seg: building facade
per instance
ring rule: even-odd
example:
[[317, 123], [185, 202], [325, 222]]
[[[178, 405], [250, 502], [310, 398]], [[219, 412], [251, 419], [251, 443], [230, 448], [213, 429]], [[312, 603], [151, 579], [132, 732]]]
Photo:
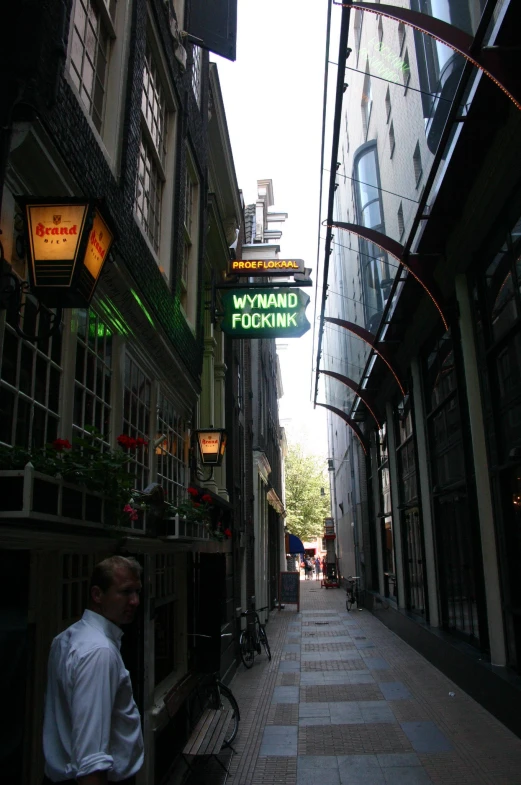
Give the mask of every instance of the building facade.
[[[382, 3], [341, 9], [338, 59], [340, 71], [332, 114], [334, 125], [328, 223], [316, 400], [336, 409], [329, 414], [330, 477], [342, 575], [361, 574], [369, 607], [518, 733], [521, 727], [512, 708], [512, 695], [519, 706], [519, 630], [514, 565], [517, 561], [517, 392], [520, 361], [516, 349], [520, 169], [518, 157], [521, 115], [510, 75], [515, 68], [507, 51], [520, 10], [512, 2], [411, 2], [395, 3], [404, 15]], [[500, 53], [502, 76], [495, 81], [460, 52], [442, 43], [443, 34], [427, 35], [432, 19], [443, 21], [462, 36], [484, 59], [490, 46]]]
[[[20, 309], [0, 310], [0, 561], [11, 590], [2, 610], [7, 713], [11, 719], [9, 733], [1, 740], [4, 782], [40, 784], [43, 772], [41, 737], [47, 654], [53, 637], [80, 617], [88, 596], [88, 578], [94, 563], [113, 553], [132, 554], [143, 564], [143, 591], [138, 623], [124, 635], [123, 654], [142, 716], [146, 754], [140, 782], [162, 782], [168, 774], [187, 732], [187, 691], [178, 687], [199, 674], [218, 670], [229, 680], [237, 666], [236, 612], [241, 600], [241, 539], [246, 519], [246, 480], [231, 450], [212, 476], [198, 465], [194, 431], [201, 427], [226, 428], [230, 444], [243, 440], [243, 460], [251, 460], [251, 450], [226, 400], [233, 387], [232, 350], [212, 318], [208, 302], [212, 280], [223, 273], [243, 218], [216, 65], [210, 65], [208, 51], [191, 44], [183, 33], [197, 15], [198, 3], [77, 0], [63, 3], [52, 0], [13, 7], [15, 34], [9, 44], [9, 71], [3, 73], [6, 89], [2, 112], [2, 272], [9, 273], [7, 291], [28, 276], [22, 198], [67, 202], [79, 197], [97, 198], [115, 233], [114, 244], [89, 308], [64, 308], [59, 331], [48, 335], [53, 313], [24, 287]], [[70, 444], [83, 444], [84, 456], [93, 446], [99, 455], [124, 454], [137, 492], [159, 485], [170, 506], [187, 505], [187, 488], [208, 499], [209, 525], [156, 515], [152, 504], [146, 511], [117, 509], [112, 498], [90, 491], [71, 476], [50, 475], [29, 461], [20, 468], [12, 456], [28, 453], [63, 456]], [[216, 645], [202, 645], [199, 635], [210, 633]]]

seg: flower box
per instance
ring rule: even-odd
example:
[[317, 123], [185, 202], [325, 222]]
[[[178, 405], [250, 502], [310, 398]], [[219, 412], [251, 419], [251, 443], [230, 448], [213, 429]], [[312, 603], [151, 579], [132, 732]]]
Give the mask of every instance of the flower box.
[[67, 482], [60, 478], [50, 476], [36, 471], [29, 462], [24, 469], [0, 470], [0, 519], [31, 519], [62, 523], [83, 524], [98, 526], [111, 523], [108, 519], [111, 505], [103, 496], [78, 485]]
[[163, 520], [165, 534], [162, 537], [167, 540], [211, 540], [210, 535], [207, 527], [205, 523], [200, 521], [191, 521], [186, 517], [177, 515]]

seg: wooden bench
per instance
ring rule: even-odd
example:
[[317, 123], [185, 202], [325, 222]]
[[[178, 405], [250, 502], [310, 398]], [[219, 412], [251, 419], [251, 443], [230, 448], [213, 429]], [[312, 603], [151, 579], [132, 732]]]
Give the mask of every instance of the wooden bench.
[[224, 742], [226, 733], [233, 714], [233, 710], [206, 709], [199, 720], [183, 750], [182, 755], [188, 767], [192, 770], [192, 765], [188, 758], [209, 758], [214, 757], [228, 775], [228, 770], [217, 756], [221, 752]]

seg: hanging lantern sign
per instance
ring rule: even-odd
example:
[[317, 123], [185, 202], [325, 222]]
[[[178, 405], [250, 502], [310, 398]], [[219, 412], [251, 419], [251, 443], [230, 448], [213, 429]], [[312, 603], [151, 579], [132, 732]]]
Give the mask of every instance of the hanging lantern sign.
[[227, 290], [220, 296], [224, 309], [224, 316], [221, 323], [221, 330], [234, 338], [282, 338], [299, 337], [309, 330], [310, 324], [304, 312], [311, 298], [301, 290], [290, 288], [282, 289], [264, 288]]
[[28, 257], [31, 291], [41, 302], [50, 307], [88, 307], [90, 303], [114, 238], [113, 233], [95, 202], [78, 200], [45, 202], [32, 202], [25, 200]]

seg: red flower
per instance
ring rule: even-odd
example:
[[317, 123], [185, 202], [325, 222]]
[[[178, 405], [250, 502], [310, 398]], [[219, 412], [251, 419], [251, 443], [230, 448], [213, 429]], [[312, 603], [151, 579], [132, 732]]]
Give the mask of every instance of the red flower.
[[193, 502], [193, 507], [196, 507], [197, 508], [201, 506], [201, 504], [197, 502]]
[[232, 535], [232, 533], [230, 529], [228, 528], [224, 530], [224, 533], [229, 539]]
[[136, 439], [125, 434], [122, 434], [117, 437], [117, 441], [120, 446], [124, 449], [135, 449], [138, 443]]
[[199, 495], [199, 491], [195, 488], [190, 486], [190, 487], [187, 488], [187, 491], [191, 496], [196, 497]]
[[66, 439], [55, 439], [52, 444], [52, 446], [55, 450], [59, 452], [64, 450], [65, 449], [71, 449], [72, 447], [71, 443]]
[[212, 497], [208, 494], [206, 493], [202, 496], [202, 500], [204, 503], [211, 504], [213, 501]]
[[136, 443], [137, 447], [146, 446], [147, 446], [148, 442], [146, 439], [139, 437], [136, 439]]

